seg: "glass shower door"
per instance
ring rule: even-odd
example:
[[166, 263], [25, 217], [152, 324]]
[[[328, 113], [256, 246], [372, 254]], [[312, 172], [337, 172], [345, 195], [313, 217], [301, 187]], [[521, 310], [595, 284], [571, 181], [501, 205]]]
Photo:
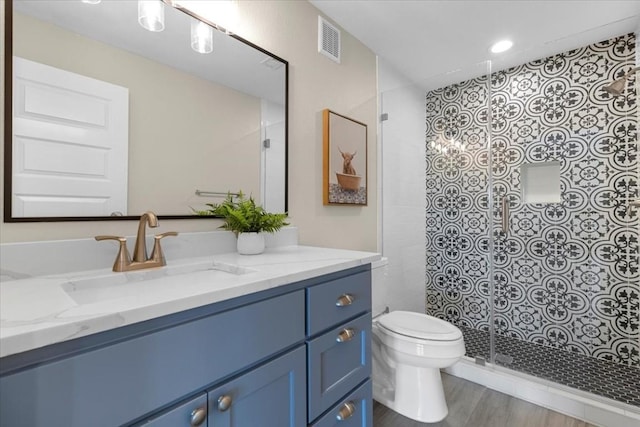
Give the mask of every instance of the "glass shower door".
[[[383, 121], [383, 230], [383, 251], [402, 260], [408, 236], [414, 237], [422, 224], [399, 239], [398, 218], [404, 214], [406, 201], [399, 201], [403, 180], [414, 179], [425, 183], [424, 207], [426, 313], [451, 322], [463, 330], [467, 357], [517, 370], [575, 388], [640, 406], [640, 333], [639, 212], [632, 205], [639, 195], [638, 116], [636, 78], [627, 80], [620, 97], [603, 89], [635, 67], [636, 41], [633, 33], [618, 37], [515, 66], [486, 62], [466, 70], [434, 77], [412, 87], [424, 94], [425, 122], [425, 178], [405, 161], [397, 163], [398, 152], [408, 146], [404, 140], [386, 131], [392, 127]], [[398, 116], [409, 117], [406, 111], [389, 111], [389, 122]], [[408, 282], [403, 269], [394, 276], [398, 283]], [[382, 100], [399, 99], [396, 94], [385, 93]]]
[[437, 85], [426, 88], [426, 271], [426, 313], [453, 323], [463, 331], [468, 355], [480, 361], [488, 361], [491, 353], [491, 332], [493, 322], [492, 239], [492, 216], [491, 191], [492, 187], [490, 113], [490, 71], [488, 62], [482, 62], [462, 73], [454, 73], [434, 79]]
[[637, 374], [640, 363], [638, 242], [640, 230], [637, 210], [632, 205], [638, 198], [638, 109], [634, 82], [629, 79], [622, 94], [615, 96], [603, 89], [636, 66], [635, 34], [628, 34], [521, 65], [491, 72], [492, 203], [494, 207], [493, 230], [495, 362], [516, 369], [588, 391], [603, 394], [599, 387], [606, 377], [607, 366], [598, 364], [612, 362], [614, 368], [627, 367]]

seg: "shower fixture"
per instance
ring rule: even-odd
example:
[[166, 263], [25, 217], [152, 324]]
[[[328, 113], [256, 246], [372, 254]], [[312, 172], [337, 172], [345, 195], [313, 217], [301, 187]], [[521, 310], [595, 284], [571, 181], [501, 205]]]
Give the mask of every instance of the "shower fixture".
[[621, 77], [609, 84], [603, 87], [603, 90], [610, 94], [614, 96], [620, 96], [624, 90], [627, 80], [631, 77], [633, 72], [640, 70], [640, 67], [634, 67], [626, 73]]

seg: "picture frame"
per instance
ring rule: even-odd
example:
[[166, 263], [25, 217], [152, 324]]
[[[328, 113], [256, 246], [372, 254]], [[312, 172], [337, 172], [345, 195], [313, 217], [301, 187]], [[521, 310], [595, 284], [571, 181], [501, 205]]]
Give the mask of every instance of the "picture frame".
[[327, 109], [323, 111], [323, 205], [367, 206], [367, 194], [368, 190], [367, 175], [367, 125], [356, 120]]

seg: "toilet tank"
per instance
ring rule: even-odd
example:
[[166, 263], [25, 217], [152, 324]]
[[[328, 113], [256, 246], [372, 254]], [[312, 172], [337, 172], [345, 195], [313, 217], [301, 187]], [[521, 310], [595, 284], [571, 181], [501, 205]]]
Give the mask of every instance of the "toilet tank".
[[383, 312], [390, 303], [390, 299], [388, 298], [390, 291], [390, 285], [387, 281], [388, 273], [388, 258], [384, 257], [377, 261], [371, 263], [372, 282], [372, 315], [375, 316]]

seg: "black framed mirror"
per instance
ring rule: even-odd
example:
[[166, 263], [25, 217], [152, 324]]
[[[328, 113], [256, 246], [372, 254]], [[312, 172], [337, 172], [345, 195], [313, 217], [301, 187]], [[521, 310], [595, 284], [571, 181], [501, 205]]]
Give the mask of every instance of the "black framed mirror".
[[[287, 212], [288, 62], [235, 35], [216, 30], [215, 25], [182, 8], [157, 0], [164, 10], [164, 30], [157, 32], [145, 30], [139, 22], [137, 1], [103, 1], [93, 5], [81, 1], [37, 0], [13, 0], [5, 2], [5, 59], [5, 86], [5, 165], [4, 222], [111, 220], [136, 219], [143, 211], [152, 210], [165, 219], [203, 218], [193, 213], [229, 193], [243, 190], [271, 212]], [[192, 29], [200, 22], [200, 32], [212, 33], [213, 51], [204, 54], [195, 50]]]

